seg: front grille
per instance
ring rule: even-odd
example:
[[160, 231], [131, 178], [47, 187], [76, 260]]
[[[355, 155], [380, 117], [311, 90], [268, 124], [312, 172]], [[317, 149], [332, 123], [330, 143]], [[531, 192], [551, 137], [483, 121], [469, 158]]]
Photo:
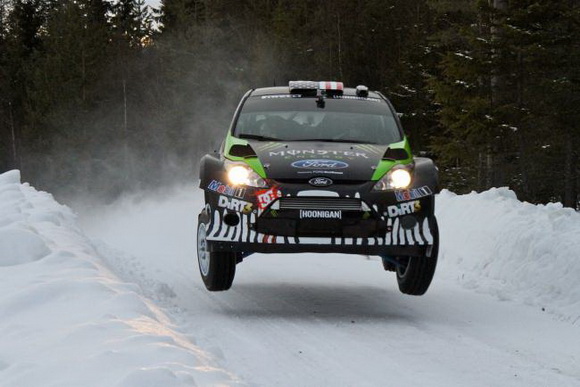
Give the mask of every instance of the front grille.
[[288, 197], [279, 199], [280, 205], [280, 209], [298, 209], [321, 210], [332, 210], [355, 211], [361, 211], [361, 203], [360, 199], [348, 198], [334, 198], [302, 197]]
[[[323, 176], [329, 178], [333, 180], [333, 185], [360, 185], [368, 182], [368, 180], [355, 180], [349, 179], [345, 180], [343, 179], [339, 179], [333, 176]], [[308, 178], [284, 179], [277, 179], [274, 181], [283, 184], [294, 184], [309, 185], [309, 181], [313, 178], [309, 176]], [[318, 177], [320, 176], [315, 176]]]

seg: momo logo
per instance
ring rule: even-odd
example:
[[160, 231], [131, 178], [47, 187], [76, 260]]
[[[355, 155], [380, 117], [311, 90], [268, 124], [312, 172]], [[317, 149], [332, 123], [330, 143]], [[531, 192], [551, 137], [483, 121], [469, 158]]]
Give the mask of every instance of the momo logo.
[[230, 196], [234, 196], [240, 198], [245, 195], [245, 188], [238, 188], [229, 186], [215, 180], [212, 180], [208, 187], [209, 190], [222, 194]]
[[329, 186], [333, 184], [333, 182], [330, 178], [322, 177], [316, 177], [311, 179], [310, 178], [309, 183], [310, 185], [318, 187], [322, 187]]
[[346, 168], [350, 165], [344, 162], [335, 160], [319, 159], [309, 159], [305, 160], [301, 160], [293, 162], [291, 166], [296, 168], [315, 169], [341, 169]]
[[253, 205], [252, 203], [237, 199], [231, 198], [224, 196], [220, 196], [218, 202], [218, 206], [221, 207], [226, 208], [233, 211], [245, 213], [248, 213], [252, 211]]
[[414, 199], [418, 199], [433, 194], [432, 190], [427, 186], [422, 187], [408, 190], [395, 191], [395, 194], [397, 201], [406, 201]]
[[389, 217], [396, 217], [406, 215], [417, 212], [421, 210], [421, 206], [420, 201], [414, 201], [406, 203], [402, 203], [395, 205], [387, 207], [387, 213]]
[[342, 211], [338, 210], [300, 210], [300, 219], [342, 219]]

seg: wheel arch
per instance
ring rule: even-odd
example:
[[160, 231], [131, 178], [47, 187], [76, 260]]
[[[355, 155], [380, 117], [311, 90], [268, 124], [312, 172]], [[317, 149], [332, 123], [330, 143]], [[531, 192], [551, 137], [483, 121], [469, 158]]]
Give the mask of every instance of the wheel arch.
[[432, 190], [434, 194], [440, 191], [438, 170], [434, 163], [432, 159], [421, 157], [415, 157], [414, 159], [415, 167], [414, 165], [413, 188], [418, 188], [422, 187], [427, 186]]
[[224, 160], [220, 158], [213, 154], [207, 154], [203, 156], [200, 162], [199, 179], [200, 177], [200, 189], [207, 190], [211, 182], [215, 180], [218, 181], [226, 181], [226, 174], [224, 166]]

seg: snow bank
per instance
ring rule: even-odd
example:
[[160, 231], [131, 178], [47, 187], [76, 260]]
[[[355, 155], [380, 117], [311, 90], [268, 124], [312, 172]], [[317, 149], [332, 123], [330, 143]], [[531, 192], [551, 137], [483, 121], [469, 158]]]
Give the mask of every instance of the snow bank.
[[26, 184], [21, 184], [19, 171], [11, 171], [0, 175], [0, 383], [3, 387], [16, 386], [119, 386], [128, 387], [214, 385], [230, 385], [240, 383], [235, 377], [216, 366], [213, 358], [194, 345], [184, 336], [176, 332], [163, 312], [140, 295], [140, 290], [136, 285], [123, 283], [106, 268], [91, 242], [77, 229], [75, 217], [69, 209], [56, 203], [51, 195], [37, 191]]
[[514, 192], [506, 188], [497, 188], [479, 194], [457, 195], [445, 190], [439, 196], [437, 202], [437, 213], [441, 231], [441, 264], [438, 274], [443, 276], [450, 272], [466, 287], [493, 294], [502, 299], [513, 300], [539, 307], [572, 321], [580, 320], [580, 214], [571, 209], [563, 208], [561, 204], [535, 205], [518, 201]]

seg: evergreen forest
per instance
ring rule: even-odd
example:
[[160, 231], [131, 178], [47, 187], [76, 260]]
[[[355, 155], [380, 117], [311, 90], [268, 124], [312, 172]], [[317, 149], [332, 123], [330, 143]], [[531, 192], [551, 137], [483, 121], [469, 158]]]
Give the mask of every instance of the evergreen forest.
[[287, 84], [289, 80], [337, 80], [348, 86], [364, 85], [388, 95], [399, 113], [414, 150], [437, 160], [443, 187], [459, 193], [504, 186], [514, 189], [519, 199], [535, 203], [562, 202], [566, 207], [579, 208], [580, 170], [580, 0], [162, 0], [157, 8], [141, 0], [0, 0], [0, 172], [20, 168], [24, 180], [59, 197], [80, 195], [112, 200], [122, 193], [196, 179], [199, 157], [219, 147], [239, 99], [250, 88]]

